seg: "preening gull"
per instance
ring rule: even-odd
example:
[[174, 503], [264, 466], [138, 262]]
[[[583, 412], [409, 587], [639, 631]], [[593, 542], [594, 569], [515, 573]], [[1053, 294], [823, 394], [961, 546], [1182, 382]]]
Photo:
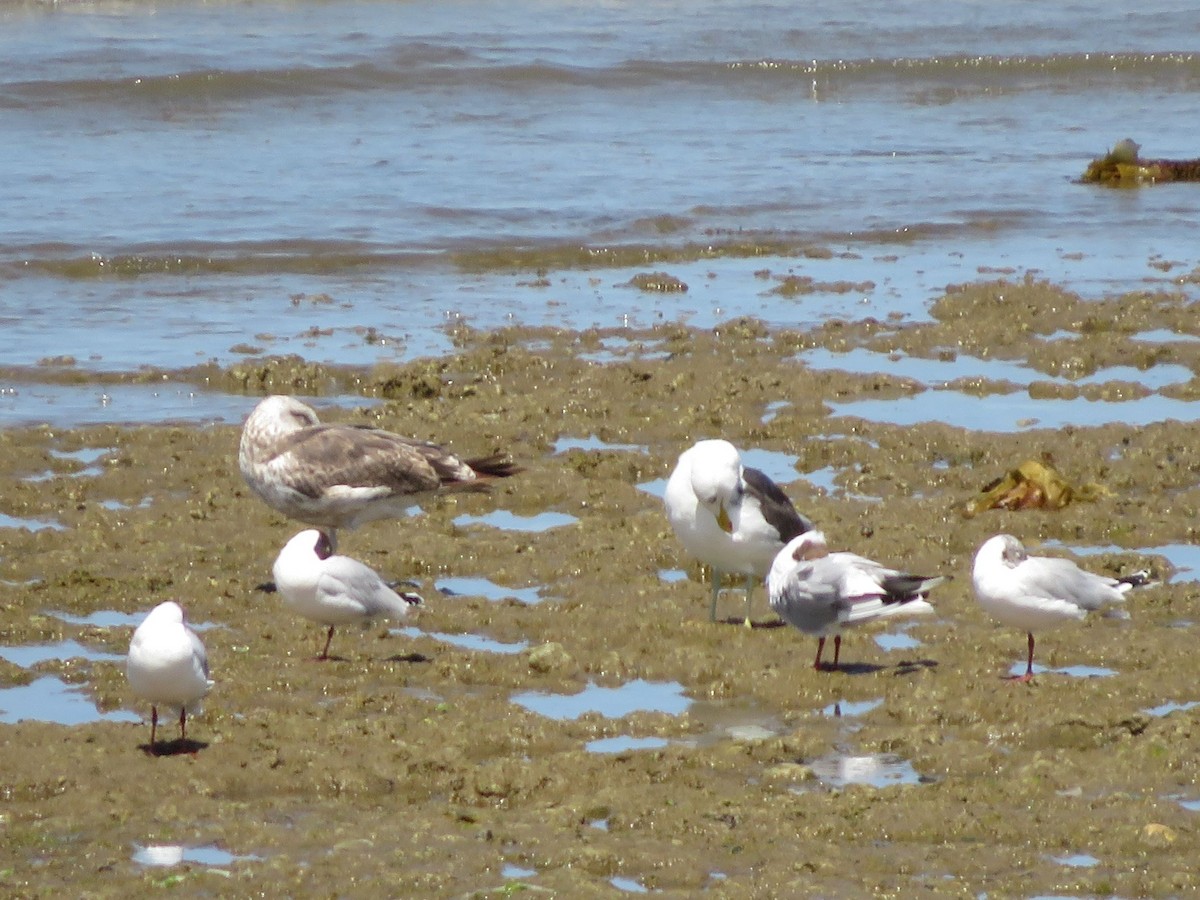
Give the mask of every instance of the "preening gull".
[[797, 511], [783, 491], [761, 471], [743, 466], [738, 450], [729, 441], [702, 440], [681, 454], [664, 493], [665, 511], [673, 529], [686, 551], [713, 569], [710, 620], [715, 622], [717, 601], [723, 574], [745, 575], [746, 625], [750, 624], [752, 586], [767, 574], [777, 553], [788, 541], [813, 528], [813, 524]]
[[973, 588], [980, 605], [999, 622], [1025, 630], [1028, 637], [1028, 656], [1026, 673], [1011, 680], [1028, 681], [1033, 678], [1034, 632], [1084, 618], [1089, 611], [1099, 610], [1108, 605], [1124, 602], [1124, 594], [1134, 587], [1148, 583], [1147, 573], [1141, 572], [1119, 579], [1095, 574], [1079, 568], [1073, 561], [1062, 558], [1030, 556], [1020, 541], [1012, 535], [999, 534], [983, 542], [976, 555], [973, 570]]
[[327, 530], [334, 541], [336, 528], [352, 529], [372, 520], [402, 516], [416, 495], [435, 492], [488, 490], [490, 480], [514, 475], [521, 470], [502, 454], [463, 460], [439, 445], [407, 438], [379, 429], [338, 424], [321, 424], [314, 409], [291, 396], [275, 395], [261, 400], [244, 424], [239, 451], [239, 466], [246, 483], [270, 506], [292, 519]]
[[313, 529], [302, 531], [290, 539], [278, 555], [273, 567], [274, 582], [287, 605], [306, 618], [328, 626], [326, 640], [318, 659], [326, 660], [336, 625], [366, 622], [377, 617], [404, 619], [411, 606], [422, 604], [421, 597], [412, 593], [396, 594], [373, 569], [350, 557], [333, 554], [332, 541], [323, 531]]
[[186, 740], [186, 718], [189, 711], [197, 715], [201, 711], [201, 701], [211, 688], [206, 651], [200, 639], [186, 623], [184, 613], [179, 604], [169, 601], [155, 607], [133, 633], [127, 658], [126, 669], [127, 678], [134, 693], [151, 703], [152, 715], [151, 750], [155, 744], [159, 705], [179, 709], [180, 741]]
[[841, 633], [844, 629], [891, 616], [928, 614], [935, 611], [925, 598], [929, 591], [946, 580], [945, 576], [926, 577], [903, 573], [849, 552], [829, 552], [824, 534], [819, 531], [810, 531], [793, 539], [776, 556], [767, 579], [771, 606], [782, 619], [806, 634], [819, 638], [814, 668], [820, 670], [822, 655], [827, 636], [834, 635], [834, 669], [839, 665]]

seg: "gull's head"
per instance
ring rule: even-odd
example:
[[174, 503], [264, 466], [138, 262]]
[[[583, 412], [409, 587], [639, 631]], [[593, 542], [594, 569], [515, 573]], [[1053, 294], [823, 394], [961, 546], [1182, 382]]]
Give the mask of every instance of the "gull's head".
[[323, 530], [315, 529], [307, 529], [296, 534], [286, 543], [280, 554], [280, 559], [307, 560], [315, 559], [324, 560], [333, 555], [335, 548], [335, 540]]
[[154, 607], [143, 622], [143, 626], [148, 623], [154, 626], [160, 625], [183, 624], [185, 620], [185, 615], [181, 606], [173, 601], [166, 601]]
[[828, 555], [828, 546], [823, 532], [816, 530], [811, 530], [796, 537], [788, 544], [784, 551], [794, 562], [802, 562], [811, 561]]
[[827, 556], [828, 550], [824, 534], [817, 530], [811, 530], [794, 538], [780, 550], [774, 559], [767, 579], [769, 588], [773, 597], [802, 570], [806, 563]]
[[319, 424], [319, 419], [315, 411], [306, 404], [293, 397], [284, 395], [271, 395], [260, 401], [247, 419], [246, 431], [254, 431], [266, 437], [274, 437]]
[[1022, 543], [1014, 536], [1007, 534], [1000, 534], [990, 538], [982, 544], [976, 556], [975, 564], [977, 568], [981, 565], [1001, 565], [1008, 568], [1015, 568], [1027, 559], [1028, 555]]
[[739, 452], [730, 442], [722, 440], [705, 440], [697, 443], [688, 451], [692, 489], [700, 505], [712, 514], [723, 531], [731, 534], [733, 526], [730, 510], [736, 508], [741, 502], [745, 490], [742, 478], [742, 466]]

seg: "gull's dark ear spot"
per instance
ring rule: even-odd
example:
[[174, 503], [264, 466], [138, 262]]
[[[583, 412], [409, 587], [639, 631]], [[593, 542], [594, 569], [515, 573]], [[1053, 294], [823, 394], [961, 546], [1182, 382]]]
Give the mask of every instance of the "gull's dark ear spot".
[[332, 555], [333, 549], [332, 544], [327, 534], [323, 531], [319, 530], [317, 540], [314, 548], [315, 552], [319, 559], [327, 559]]
[[806, 548], [804, 544], [800, 543], [795, 547], [792, 553], [792, 557], [796, 562], [802, 561], [805, 557]]

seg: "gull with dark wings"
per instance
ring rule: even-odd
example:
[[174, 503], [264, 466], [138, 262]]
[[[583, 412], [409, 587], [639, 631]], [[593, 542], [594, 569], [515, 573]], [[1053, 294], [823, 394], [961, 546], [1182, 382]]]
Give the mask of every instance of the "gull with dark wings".
[[778, 485], [760, 470], [743, 466], [738, 450], [728, 440], [702, 440], [681, 454], [663, 495], [667, 518], [680, 541], [689, 553], [712, 568], [711, 622], [716, 620], [716, 607], [723, 573], [745, 576], [746, 615], [744, 624], [750, 625], [751, 593], [755, 581], [765, 578], [777, 553], [793, 538], [813, 528], [813, 524], [797, 510]]

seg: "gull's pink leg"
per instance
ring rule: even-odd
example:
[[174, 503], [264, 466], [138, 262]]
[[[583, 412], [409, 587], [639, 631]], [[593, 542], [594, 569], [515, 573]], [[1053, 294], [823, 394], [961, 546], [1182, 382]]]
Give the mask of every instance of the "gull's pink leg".
[[1009, 676], [1008, 680], [1012, 682], [1026, 683], [1031, 681], [1033, 677], [1033, 671], [1032, 667], [1033, 663], [1034, 649], [1035, 641], [1032, 632], [1028, 632], [1028, 650], [1027, 669], [1024, 675], [1018, 676]]
[[821, 662], [821, 658], [826, 640], [823, 636], [819, 638], [816, 657], [813, 668], [818, 671], [822, 669]]
[[317, 658], [319, 660], [324, 660], [328, 659], [328, 652], [332, 639], [334, 633], [335, 627], [331, 625], [328, 630], [327, 637], [324, 647], [321, 653]]
[[836, 669], [839, 665], [841, 638], [840, 634], [835, 635], [834, 644], [834, 656], [833, 667]]
[[157, 709], [155, 705], [152, 705], [152, 730], [150, 744], [151, 749], [155, 743], [157, 723], [158, 719]]

